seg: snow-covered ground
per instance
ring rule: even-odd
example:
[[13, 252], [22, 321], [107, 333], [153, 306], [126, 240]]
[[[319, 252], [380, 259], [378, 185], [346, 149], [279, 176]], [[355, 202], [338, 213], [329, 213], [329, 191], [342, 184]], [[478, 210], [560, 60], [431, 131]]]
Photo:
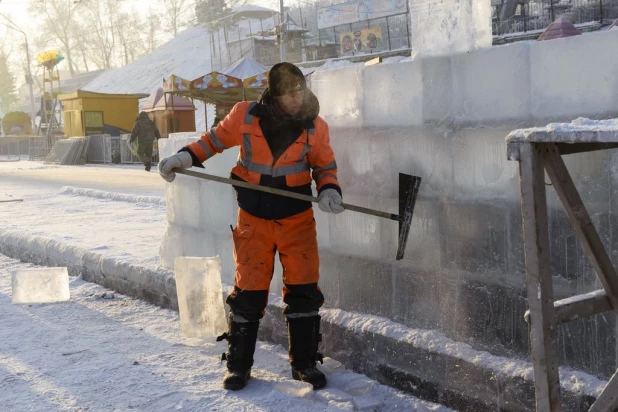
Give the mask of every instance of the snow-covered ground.
[[[427, 403], [349, 371], [342, 370], [330, 375], [328, 388], [320, 392], [308, 391], [302, 396], [286, 393], [285, 386], [292, 385], [286, 351], [283, 347], [260, 342], [257, 350], [254, 378], [244, 391], [226, 392], [220, 388], [225, 369], [219, 358], [225, 349], [225, 344], [184, 338], [180, 332], [178, 314], [110, 291], [77, 278], [71, 278], [71, 302], [57, 304], [11, 305], [10, 271], [31, 265], [0, 255], [0, 372], [0, 404], [3, 410], [134, 410], [155, 411], [181, 410], [322, 411], [359, 409], [391, 411], [396, 410], [450, 410], [443, 406]], [[23, 202], [0, 203], [0, 230], [8, 228], [46, 236], [149, 267], [158, 266], [158, 247], [165, 228], [165, 208], [163, 200], [163, 185], [155, 172], [147, 173], [137, 167], [88, 166], [84, 167], [47, 166], [40, 163], [23, 162], [0, 163], [0, 201], [22, 199]]]
[[[114, 293], [76, 278], [71, 278], [71, 302], [55, 304], [11, 305], [10, 270], [32, 266], [0, 255], [0, 332], [0, 402], [4, 410], [133, 410], [156, 411], [183, 410], [320, 411], [351, 407], [353, 400], [359, 405], [380, 405], [378, 410], [424, 410], [448, 411], [445, 407], [424, 402], [369, 380], [364, 376], [345, 370], [331, 374], [328, 388], [320, 392], [304, 391], [303, 396], [286, 392], [282, 386], [292, 385], [286, 353], [282, 347], [260, 342], [256, 352], [253, 379], [244, 391], [228, 392], [221, 389], [221, 379], [225, 369], [219, 358], [225, 350], [225, 344], [185, 338], [181, 335], [177, 313]], [[342, 400], [330, 404], [328, 400]]]

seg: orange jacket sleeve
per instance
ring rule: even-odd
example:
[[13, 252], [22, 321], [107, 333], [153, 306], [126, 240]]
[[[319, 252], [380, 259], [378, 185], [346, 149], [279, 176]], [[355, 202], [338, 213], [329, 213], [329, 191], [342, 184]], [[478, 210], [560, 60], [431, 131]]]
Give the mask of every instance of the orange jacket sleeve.
[[317, 117], [315, 121], [315, 129], [316, 143], [308, 153], [310, 165], [313, 171], [312, 176], [316, 183], [317, 187], [318, 193], [327, 188], [333, 188], [341, 194], [341, 189], [337, 177], [337, 167], [334, 153], [330, 145], [329, 126], [322, 118]]
[[196, 157], [200, 163], [202, 163], [217, 153], [221, 153], [224, 150], [241, 144], [242, 140], [242, 133], [240, 133], [240, 127], [244, 122], [246, 113], [250, 102], [241, 102], [236, 104], [228, 115], [214, 128], [202, 135], [199, 140], [186, 146]]

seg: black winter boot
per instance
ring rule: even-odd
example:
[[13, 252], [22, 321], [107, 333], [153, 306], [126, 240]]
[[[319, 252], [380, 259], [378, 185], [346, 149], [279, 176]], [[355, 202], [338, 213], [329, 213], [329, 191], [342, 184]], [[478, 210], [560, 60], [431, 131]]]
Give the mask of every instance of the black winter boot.
[[317, 315], [309, 317], [288, 318], [289, 356], [292, 372], [293, 379], [311, 383], [315, 389], [323, 388], [327, 383], [325, 375], [316, 367], [316, 361], [322, 362], [322, 356], [318, 351], [318, 346], [321, 341], [321, 335], [319, 332], [321, 316]]
[[238, 390], [245, 387], [250, 376], [251, 368], [253, 364], [253, 357], [255, 349], [259, 325], [259, 321], [251, 322], [234, 322], [231, 315], [228, 323], [229, 331], [218, 337], [216, 341], [228, 340], [228, 352], [222, 355], [222, 359], [227, 361], [227, 371], [223, 381], [223, 385], [224, 389], [233, 390]]

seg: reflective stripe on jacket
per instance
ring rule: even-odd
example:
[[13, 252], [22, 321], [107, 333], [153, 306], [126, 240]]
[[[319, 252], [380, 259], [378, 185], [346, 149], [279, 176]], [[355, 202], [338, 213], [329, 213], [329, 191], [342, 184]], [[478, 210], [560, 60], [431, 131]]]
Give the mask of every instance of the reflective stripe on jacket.
[[287, 186], [294, 187], [310, 184], [312, 176], [316, 183], [318, 192], [327, 184], [338, 186], [336, 161], [330, 143], [328, 124], [318, 116], [314, 121], [314, 128], [305, 129], [294, 143], [290, 145], [280, 157], [275, 161], [259, 124], [259, 119], [250, 113], [256, 102], [241, 102], [236, 104], [228, 116], [214, 128], [204, 134], [197, 142], [191, 143], [187, 147], [201, 163], [214, 155], [234, 146], [240, 146], [240, 153], [237, 165], [233, 168], [232, 173], [247, 182], [259, 184], [263, 175], [278, 177], [285, 176]]

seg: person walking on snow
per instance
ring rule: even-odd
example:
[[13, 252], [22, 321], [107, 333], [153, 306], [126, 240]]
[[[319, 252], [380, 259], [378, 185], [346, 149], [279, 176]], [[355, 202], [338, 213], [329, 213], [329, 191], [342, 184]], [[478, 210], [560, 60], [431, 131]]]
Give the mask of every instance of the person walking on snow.
[[142, 111], [139, 114], [134, 124], [129, 143], [132, 144], [137, 139], [138, 146], [137, 153], [140, 160], [145, 167], [145, 171], [150, 171], [152, 164], [152, 158], [154, 141], [161, 138], [160, 134], [154, 122], [148, 117], [147, 113]]
[[[319, 310], [325, 299], [319, 287], [319, 262], [316, 227], [311, 202], [299, 200], [235, 186], [239, 208], [237, 227], [233, 230], [234, 252], [236, 268], [234, 289], [225, 301], [230, 307], [229, 330], [217, 340], [228, 339], [228, 350], [223, 357], [227, 362], [227, 372], [222, 383], [225, 389], [236, 390], [244, 388], [250, 376], [260, 319], [264, 316], [277, 250], [283, 269], [283, 297], [289, 342], [289, 357], [293, 379], [311, 383], [315, 390], [326, 386], [326, 377], [315, 365], [323, 357], [318, 352], [318, 345], [321, 340]], [[271, 69], [268, 76], [268, 88], [257, 102], [239, 102], [216, 127], [207, 132], [197, 141], [159, 162], [159, 174], [170, 183], [175, 179], [174, 168], [203, 167], [202, 163], [214, 155], [234, 146], [241, 146], [237, 165], [231, 170], [231, 178], [312, 196], [311, 181], [316, 181], [320, 210], [332, 213], [343, 213], [342, 194], [337, 178], [337, 168], [326, 122], [319, 115], [319, 99], [306, 87], [306, 81], [300, 69], [291, 63], [279, 63]]]

